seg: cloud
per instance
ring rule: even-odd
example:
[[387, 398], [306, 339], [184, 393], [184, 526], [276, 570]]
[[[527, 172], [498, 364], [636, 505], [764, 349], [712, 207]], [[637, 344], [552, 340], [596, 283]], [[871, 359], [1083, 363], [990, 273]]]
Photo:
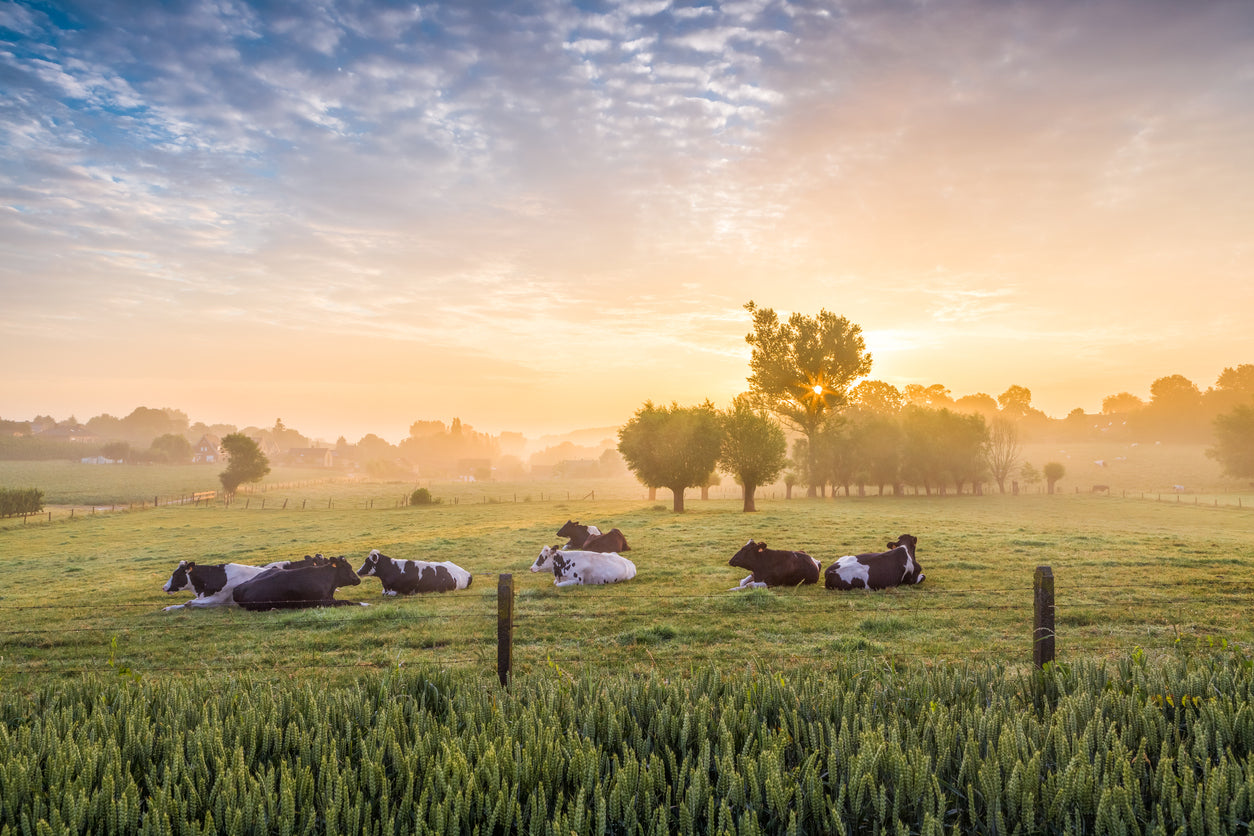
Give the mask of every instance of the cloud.
[[819, 4], [765, 0], [697, 6], [648, 1], [599, 4], [593, 11], [553, 0], [500, 4], [257, 4], [233, 0], [194, 0], [134, 14], [125, 3], [104, 1], [49, 10], [0, 5], [0, 237], [6, 346], [43, 329], [70, 337], [100, 311], [91, 333], [106, 346], [139, 327], [178, 337], [178, 321], [215, 338], [217, 327], [305, 350], [324, 335], [384, 334], [402, 343], [509, 357], [513, 368], [554, 368], [546, 339], [577, 345], [586, 369], [649, 364], [655, 380], [708, 358], [727, 380], [743, 349], [743, 300], [802, 310], [836, 309], [881, 335], [903, 362], [917, 362], [966, 332], [1011, 342], [1017, 333], [1048, 341], [1094, 332], [1084, 345], [1131, 345], [1138, 331], [1230, 327], [1234, 302], [1249, 297], [1254, 171], [1246, 164], [1254, 123], [1248, 4], [1222, 1], [1197, 8], [1155, 4]]

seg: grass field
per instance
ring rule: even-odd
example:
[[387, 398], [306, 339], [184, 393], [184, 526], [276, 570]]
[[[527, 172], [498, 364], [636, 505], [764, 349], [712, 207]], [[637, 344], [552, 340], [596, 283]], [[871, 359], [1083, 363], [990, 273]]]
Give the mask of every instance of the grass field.
[[[513, 573], [516, 585], [514, 660], [520, 671], [552, 666], [573, 673], [588, 667], [677, 673], [707, 665], [787, 669], [820, 666], [851, 654], [885, 660], [983, 660], [1025, 663], [1030, 659], [1033, 570], [1050, 564], [1056, 577], [1059, 660], [1118, 655], [1143, 647], [1150, 655], [1213, 642], [1250, 644], [1254, 637], [1248, 613], [1254, 588], [1254, 511], [1250, 497], [1223, 493], [1224, 504], [1066, 492], [1057, 495], [764, 499], [757, 514], [742, 514], [738, 499], [689, 500], [687, 514], [674, 515], [664, 491], [650, 503], [637, 484], [621, 483], [432, 486], [442, 504], [425, 508], [395, 507], [413, 485], [308, 481], [247, 496], [229, 506], [172, 507], [8, 525], [0, 530], [0, 563], [8, 578], [0, 591], [0, 679], [8, 686], [124, 666], [144, 676], [237, 674], [341, 681], [367, 669], [427, 662], [494, 675], [496, 652], [496, 589], [499, 573]], [[317, 552], [347, 555], [358, 565], [372, 547], [398, 558], [451, 560], [475, 573], [473, 587], [463, 592], [398, 600], [383, 598], [373, 577], [339, 594], [372, 606], [261, 614], [231, 610], [162, 612], [188, 595], [165, 596], [160, 588], [180, 559], [258, 564]], [[749, 537], [808, 551], [826, 565], [843, 554], [875, 550], [904, 531], [917, 535], [926, 582], [918, 587], [871, 594], [830, 592], [818, 587], [729, 593], [743, 575], [726, 561]], [[628, 584], [556, 590], [550, 576], [526, 571], [538, 551], [568, 517], [625, 531], [640, 573]], [[143, 473], [160, 468], [104, 468]]]

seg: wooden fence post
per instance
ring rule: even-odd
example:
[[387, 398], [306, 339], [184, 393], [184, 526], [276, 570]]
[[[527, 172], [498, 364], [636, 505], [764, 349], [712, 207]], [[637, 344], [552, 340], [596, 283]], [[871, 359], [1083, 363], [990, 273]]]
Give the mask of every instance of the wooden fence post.
[[498, 583], [498, 650], [497, 667], [500, 684], [507, 688], [512, 671], [512, 644], [514, 591], [512, 574], [504, 573], [499, 576]]
[[1035, 668], [1040, 669], [1047, 663], [1052, 663], [1055, 658], [1055, 612], [1054, 579], [1050, 566], [1037, 566], [1034, 576], [1033, 660]]

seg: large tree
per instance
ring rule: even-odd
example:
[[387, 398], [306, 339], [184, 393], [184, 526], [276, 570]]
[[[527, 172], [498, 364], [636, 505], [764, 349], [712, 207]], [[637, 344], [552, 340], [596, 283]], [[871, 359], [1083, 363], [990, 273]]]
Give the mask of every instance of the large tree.
[[[795, 312], [783, 323], [772, 308], [759, 308], [751, 301], [744, 306], [753, 317], [753, 332], [745, 336], [752, 349], [749, 382], [752, 394], [759, 404], [791, 424], [808, 439], [809, 471], [815, 474], [819, 469], [814, 459], [819, 449], [817, 437], [829, 415], [847, 406], [851, 383], [870, 372], [872, 360], [866, 350], [860, 327], [824, 309], [814, 318]], [[816, 496], [816, 481], [812, 478], [808, 487], [808, 496]]]
[[618, 449], [626, 463], [643, 485], [652, 488], [666, 488], [672, 491], [674, 512], [684, 512], [684, 489], [705, 484], [716, 465], [721, 451], [722, 427], [719, 415], [709, 400], [695, 407], [657, 407], [650, 400], [618, 432]]
[[723, 440], [718, 464], [726, 471], [736, 476], [744, 490], [744, 512], [755, 512], [755, 492], [759, 486], [773, 482], [787, 465], [787, 442], [780, 426], [762, 410], [755, 408], [750, 397], [742, 395], [735, 398], [730, 408], [723, 413]]
[[221, 439], [221, 448], [228, 458], [228, 464], [226, 470], [219, 474], [219, 479], [228, 500], [233, 497], [239, 485], [259, 481], [270, 472], [269, 460], [254, 440], [241, 433], [232, 433]]
[[1207, 450], [1206, 454], [1220, 463], [1227, 475], [1239, 478], [1254, 478], [1254, 405], [1244, 405], [1236, 407], [1233, 411], [1219, 416], [1214, 420], [1215, 438], [1216, 442], [1214, 447]]

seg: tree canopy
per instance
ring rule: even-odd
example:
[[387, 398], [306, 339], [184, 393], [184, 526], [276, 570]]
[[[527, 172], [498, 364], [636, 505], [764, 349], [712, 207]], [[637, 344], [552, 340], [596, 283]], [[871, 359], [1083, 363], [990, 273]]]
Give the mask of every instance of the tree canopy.
[[1227, 475], [1239, 478], [1254, 478], [1254, 405], [1237, 406], [1233, 411], [1219, 416], [1214, 421], [1216, 445], [1207, 450], [1207, 455], [1219, 462]]
[[754, 495], [759, 486], [773, 482], [787, 465], [787, 443], [782, 429], [763, 410], [756, 408], [748, 395], [740, 395], [734, 399], [731, 407], [722, 414], [723, 434], [719, 463], [724, 470], [736, 476], [744, 490], [744, 512], [756, 511]]
[[268, 459], [254, 440], [241, 433], [232, 433], [221, 439], [221, 448], [229, 458], [226, 470], [219, 474], [219, 479], [228, 498], [234, 495], [239, 485], [259, 481], [270, 472]]
[[719, 415], [709, 400], [697, 406], [681, 407], [674, 403], [669, 407], [657, 407], [650, 400], [618, 431], [618, 449], [627, 465], [641, 482], [648, 487], [670, 489], [673, 495], [673, 508], [677, 513], [684, 510], [684, 489], [704, 485], [718, 462], [722, 443], [722, 427]]
[[[866, 349], [860, 326], [824, 309], [814, 318], [795, 312], [783, 323], [772, 308], [759, 308], [751, 301], [744, 306], [753, 317], [753, 331], [744, 338], [752, 348], [749, 382], [752, 395], [760, 405], [790, 423], [809, 440], [808, 450], [811, 457], [817, 454], [817, 437], [827, 417], [848, 405], [850, 385], [870, 371], [872, 360]], [[815, 495], [815, 485], [809, 484], [809, 495]]]

